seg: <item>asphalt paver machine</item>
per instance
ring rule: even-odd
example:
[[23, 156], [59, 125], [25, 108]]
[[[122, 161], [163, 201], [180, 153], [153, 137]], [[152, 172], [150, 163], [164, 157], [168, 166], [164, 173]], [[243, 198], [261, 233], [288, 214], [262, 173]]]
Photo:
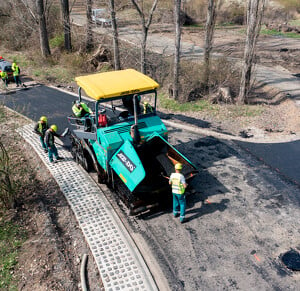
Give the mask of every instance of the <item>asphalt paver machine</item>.
[[78, 100], [82, 102], [81, 96], [82, 90], [93, 100], [91, 108], [94, 112], [87, 117], [77, 118], [73, 116], [68, 117], [69, 122], [73, 127], [71, 135], [72, 148], [71, 152], [74, 159], [88, 171], [93, 170], [97, 172], [99, 182], [108, 184], [122, 199], [129, 209], [131, 214], [135, 214], [155, 206], [171, 192], [167, 177], [174, 171], [174, 165], [179, 162], [183, 164], [182, 172], [188, 181], [196, 175], [198, 171], [194, 165], [181, 153], [168, 143], [168, 130], [156, 112], [158, 83], [149, 77], [132, 69], [121, 70], [77, 77], [75, 79], [79, 87], [78, 92]]

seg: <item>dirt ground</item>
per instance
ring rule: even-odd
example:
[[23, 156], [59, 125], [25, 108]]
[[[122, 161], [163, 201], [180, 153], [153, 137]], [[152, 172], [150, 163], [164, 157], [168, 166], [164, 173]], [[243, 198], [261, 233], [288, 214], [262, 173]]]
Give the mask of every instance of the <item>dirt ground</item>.
[[243, 136], [242, 133], [245, 132], [254, 139], [265, 139], [269, 141], [275, 141], [293, 140], [300, 137], [300, 110], [294, 102], [294, 101], [288, 99], [277, 105], [261, 105], [251, 112], [251, 109], [240, 109], [243, 110], [249, 110], [249, 115], [240, 115], [235, 106], [233, 105], [222, 105], [216, 115], [206, 111], [200, 112], [188, 112], [184, 114], [181, 112], [172, 112], [165, 110], [161, 111], [170, 116], [179, 115], [182, 117], [182, 122], [194, 124], [199, 124], [200, 128], [202, 125], [213, 131], [224, 133], [235, 136]]
[[[290, 71], [291, 73], [296, 74], [300, 73], [300, 43], [299, 39], [287, 38], [264, 35], [260, 35], [258, 41], [256, 49], [257, 52], [256, 63], [266, 66], [273, 67], [279, 66]], [[216, 29], [215, 31], [213, 43], [213, 53], [221, 53], [228, 57], [235, 58], [243, 58], [244, 48], [245, 36], [242, 32], [242, 27], [230, 27], [228, 28]], [[188, 29], [183, 29], [182, 40], [185, 41], [194, 43], [201, 47], [204, 47], [204, 30]]]
[[[300, 110], [293, 100], [287, 98], [276, 89], [269, 86], [263, 86], [263, 88], [255, 92], [252, 97], [253, 103], [257, 103], [257, 105], [237, 109], [236, 105], [228, 105], [224, 104], [215, 112], [190, 112], [183, 114], [190, 117], [202, 120], [211, 124], [211, 129], [235, 135], [240, 135], [242, 131], [246, 132], [251, 136], [258, 138], [281, 139], [292, 139], [300, 135]], [[257, 46], [257, 64], [275, 68], [295, 74], [300, 74], [300, 43], [299, 39], [275, 37], [260, 35]], [[213, 53], [221, 53], [230, 58], [242, 58], [243, 54], [245, 36], [241, 31], [241, 27], [230, 28], [215, 29]], [[204, 47], [204, 31], [196, 28], [183, 28], [182, 41], [193, 43], [198, 46]], [[167, 30], [160, 33], [158, 27], [153, 30], [167, 37], [172, 37], [172, 32]], [[244, 114], [240, 114], [239, 110], [248, 113]], [[165, 113], [169, 112], [163, 110]]]
[[81, 260], [84, 253], [88, 255], [87, 272], [87, 279], [91, 290], [103, 290], [98, 270], [73, 213], [58, 186], [47, 169], [34, 153], [31, 148], [13, 129], [28, 121], [7, 110], [6, 122], [0, 124], [1, 140], [9, 151], [13, 164], [17, 163], [18, 167], [16, 179], [23, 179], [22, 187], [18, 193], [16, 209], [9, 211], [7, 218], [15, 221], [25, 228], [27, 235], [27, 239], [21, 248], [17, 267], [14, 271], [14, 276], [19, 283], [18, 290], [80, 290], [80, 270]]

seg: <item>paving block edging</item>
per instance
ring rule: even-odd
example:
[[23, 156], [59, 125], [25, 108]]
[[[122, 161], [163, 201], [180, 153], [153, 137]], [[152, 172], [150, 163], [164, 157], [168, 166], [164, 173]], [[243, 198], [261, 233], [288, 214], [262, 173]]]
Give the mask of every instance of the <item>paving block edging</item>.
[[16, 130], [32, 147], [46, 166], [58, 184], [73, 211], [84, 236], [90, 248], [93, 255], [101, 276], [105, 290], [113, 291], [116, 290], [146, 290], [153, 291], [158, 289], [146, 264], [143, 258], [131, 237], [101, 190], [93, 180], [72, 158], [71, 154], [61, 146], [57, 146], [59, 155], [66, 159], [54, 164], [50, 164], [47, 154], [43, 152], [37, 135], [33, 133], [34, 124], [31, 123]]

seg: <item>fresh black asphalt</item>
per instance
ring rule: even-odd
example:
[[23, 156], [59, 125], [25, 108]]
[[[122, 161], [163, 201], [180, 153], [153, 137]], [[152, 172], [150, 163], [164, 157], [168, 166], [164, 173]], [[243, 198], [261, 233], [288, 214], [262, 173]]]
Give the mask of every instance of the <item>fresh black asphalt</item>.
[[236, 141], [240, 146], [251, 153], [257, 158], [289, 180], [299, 185], [300, 185], [300, 140], [295, 141], [280, 143], [256, 143]]
[[[58, 134], [62, 133], [66, 127], [70, 127], [70, 126], [66, 117], [72, 114], [72, 102], [77, 98], [72, 95], [60, 91], [43, 85], [38, 85], [29, 88], [15, 91], [11, 91], [6, 94], [1, 94], [1, 103], [8, 107], [37, 122], [42, 115], [47, 116], [49, 126], [55, 123], [58, 127]], [[67, 137], [62, 139], [66, 147], [70, 146], [69, 138]]]
[[[11, 91], [5, 94], [0, 95], [0, 102], [10, 108], [35, 121], [39, 120], [40, 116], [44, 115], [48, 117], [49, 124], [56, 124], [59, 128], [58, 132], [61, 134], [66, 127], [70, 127], [67, 120], [67, 116], [71, 114], [72, 101], [76, 99], [73, 95], [42, 85], [38, 85], [29, 88], [15, 91]], [[300, 185], [300, 140], [283, 143], [257, 143], [247, 142], [245, 139], [245, 142], [237, 142], [240, 146], [268, 165], [273, 169], [277, 171], [290, 180]], [[67, 147], [69, 145], [69, 139], [66, 137], [63, 141]]]

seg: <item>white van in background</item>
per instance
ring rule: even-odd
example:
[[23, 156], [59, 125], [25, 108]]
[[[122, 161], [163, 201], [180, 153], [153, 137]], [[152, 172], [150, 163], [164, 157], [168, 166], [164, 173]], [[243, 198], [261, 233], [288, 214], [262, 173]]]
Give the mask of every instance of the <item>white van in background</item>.
[[92, 21], [97, 25], [101, 25], [103, 27], [111, 26], [111, 20], [107, 11], [105, 8], [100, 8], [96, 9], [92, 9]]

